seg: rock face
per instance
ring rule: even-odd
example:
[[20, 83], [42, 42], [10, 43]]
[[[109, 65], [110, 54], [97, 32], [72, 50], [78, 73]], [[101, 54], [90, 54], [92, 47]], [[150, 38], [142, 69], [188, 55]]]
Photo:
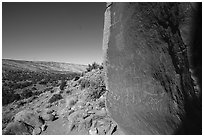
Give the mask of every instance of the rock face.
[[179, 28], [182, 26], [182, 20], [186, 20], [191, 12], [191, 7], [189, 3], [109, 3], [105, 13], [104, 36], [103, 46], [104, 50], [104, 60], [106, 75], [106, 84], [108, 91], [106, 103], [112, 118], [116, 121], [126, 134], [201, 134], [200, 120], [201, 112], [198, 104], [189, 69], [189, 64], [187, 54], [187, 48], [182, 39]]

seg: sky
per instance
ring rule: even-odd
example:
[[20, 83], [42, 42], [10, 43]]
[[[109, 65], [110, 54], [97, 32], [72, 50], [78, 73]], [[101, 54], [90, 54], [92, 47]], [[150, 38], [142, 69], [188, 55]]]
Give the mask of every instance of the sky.
[[80, 2], [74, 3], [68, 2], [64, 3], [60, 2], [59, 3], [55, 2], [47, 2], [43, 3], [41, 2], [37, 3], [33, 2], [26, 3], [20, 2], [15, 3], [11, 2], [3, 2], [2, 5], [2, 58], [7, 59], [29, 60], [36, 61], [51, 61], [72, 63], [81, 64], [90, 64], [94, 62], [101, 63], [103, 58], [102, 45], [103, 34], [104, 16], [106, 5], [105, 3], [97, 2], [93, 3], [89, 2], [84, 3]]

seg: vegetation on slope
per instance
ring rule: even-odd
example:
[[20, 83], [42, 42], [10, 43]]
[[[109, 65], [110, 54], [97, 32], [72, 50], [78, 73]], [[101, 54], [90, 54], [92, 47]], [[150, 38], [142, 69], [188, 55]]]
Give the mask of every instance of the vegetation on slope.
[[[2, 72], [2, 105], [6, 105], [16, 100], [16, 101], [30, 97], [37, 94], [32, 90], [36, 89], [36, 84], [44, 85], [45, 86], [50, 85], [55, 86], [57, 85], [59, 80], [69, 80], [81, 75], [82, 70], [85, 70], [85, 65], [79, 65], [62, 63], [50, 62], [37, 62], [27, 61], [11, 60], [7, 60], [3, 59]], [[39, 94], [41, 93], [36, 93]]]

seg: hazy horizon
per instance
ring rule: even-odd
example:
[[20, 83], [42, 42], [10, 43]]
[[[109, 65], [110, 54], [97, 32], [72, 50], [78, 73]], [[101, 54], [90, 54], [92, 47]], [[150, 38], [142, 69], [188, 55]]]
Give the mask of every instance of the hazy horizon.
[[102, 41], [103, 35], [104, 13], [106, 8], [105, 3], [97, 2], [75, 2], [77, 3], [69, 2], [3, 2], [2, 5], [2, 58], [5, 59], [24, 60], [31, 61], [46, 61], [61, 62], [79, 64], [84, 64], [86, 65], [94, 62], [101, 63], [102, 61]]

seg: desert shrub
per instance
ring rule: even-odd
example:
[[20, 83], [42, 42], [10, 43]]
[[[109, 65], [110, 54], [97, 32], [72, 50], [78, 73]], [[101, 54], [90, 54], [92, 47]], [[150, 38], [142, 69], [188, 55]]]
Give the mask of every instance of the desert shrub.
[[19, 94], [16, 94], [9, 91], [4, 91], [3, 89], [2, 94], [2, 104], [5, 105], [6, 105], [16, 100], [20, 100], [21, 98]]
[[106, 91], [105, 86], [100, 86], [96, 87], [92, 87], [88, 90], [90, 90], [89, 93], [89, 97], [93, 100], [95, 100], [101, 97], [105, 92]]
[[34, 100], [38, 98], [38, 95], [37, 97], [36, 95], [32, 97], [31, 100]]
[[39, 82], [39, 84], [44, 85], [45, 85], [49, 82], [47, 81], [43, 80]]
[[51, 103], [55, 102], [63, 98], [61, 94], [54, 94], [49, 100], [48, 102]]
[[27, 103], [25, 100], [20, 100], [17, 104], [18, 107], [20, 107]]
[[14, 94], [15, 100], [17, 101], [21, 99], [21, 96], [18, 94]]
[[53, 106], [49, 103], [50, 104], [46, 104], [45, 107], [45, 108], [49, 108]]
[[98, 104], [100, 108], [105, 108], [105, 100], [101, 100]]
[[50, 91], [54, 88], [53, 87], [49, 87], [45, 89], [44, 92]]
[[32, 82], [28, 81], [22, 81], [24, 82], [16, 83], [17, 82], [13, 83], [15, 82], [11, 83], [13, 82], [9, 82], [9, 87], [13, 89], [20, 89], [18, 88], [22, 89], [29, 86], [33, 84]]
[[67, 90], [66, 93], [66, 94], [71, 95], [72, 94], [71, 90]]
[[24, 88], [29, 86], [33, 84], [31, 83], [33, 82], [27, 81], [16, 85], [15, 83], [14, 85], [14, 89], [19, 88], [23, 89]]
[[103, 69], [103, 65], [100, 65], [99, 68], [101, 71]]
[[43, 90], [37, 90], [33, 91], [33, 97], [34, 95], [37, 96], [43, 93]]
[[37, 88], [36, 87], [32, 87], [32, 90], [37, 90]]
[[54, 90], [50, 90], [50, 93], [54, 93]]
[[104, 72], [100, 70], [95, 71], [89, 72], [86, 75], [79, 80], [79, 85], [80, 83], [81, 89], [87, 88], [86, 89], [86, 93], [84, 94], [87, 94], [88, 98], [92, 100], [95, 100], [99, 98], [105, 93], [106, 89], [106, 87], [104, 81]]
[[96, 88], [92, 87], [90, 88], [89, 89], [89, 98], [93, 100], [95, 100], [101, 97], [105, 92], [106, 91], [104, 87], [98, 87]]
[[90, 81], [88, 79], [82, 78], [82, 80], [81, 78], [79, 82], [81, 86], [81, 89], [88, 88], [90, 85]]
[[86, 72], [89, 72], [93, 70], [94, 69], [101, 69], [102, 67], [102, 66], [98, 64], [95, 62], [90, 65], [89, 63], [88, 66], [86, 69]]
[[23, 91], [21, 95], [23, 99], [24, 98], [28, 98], [32, 96], [33, 94], [33, 92], [31, 90], [27, 89]]
[[60, 90], [64, 90], [64, 89], [66, 85], [66, 81], [62, 80], [62, 81], [60, 85]]
[[79, 76], [77, 76], [72, 80], [76, 81], [81, 77]]

